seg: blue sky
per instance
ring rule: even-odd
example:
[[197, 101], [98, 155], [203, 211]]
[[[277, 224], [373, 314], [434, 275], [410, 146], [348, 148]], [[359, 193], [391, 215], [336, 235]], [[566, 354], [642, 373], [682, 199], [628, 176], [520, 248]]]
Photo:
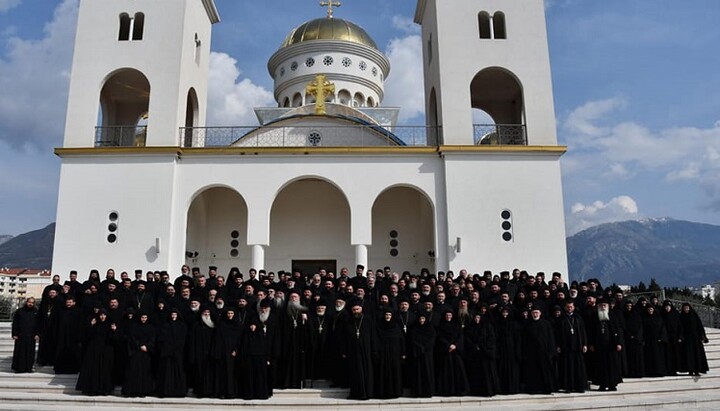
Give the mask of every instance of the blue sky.
[[[546, 6], [559, 143], [570, 146], [562, 161], [566, 219], [569, 233], [603, 222], [651, 217], [669, 217], [720, 225], [720, 24], [720, 2], [716, 0], [677, 1], [673, 0], [546, 0]], [[16, 235], [54, 222], [60, 163], [51, 150], [61, 145], [78, 0], [0, 0], [0, 234]], [[267, 60], [294, 26], [324, 13], [315, 0], [215, 0], [223, 21], [213, 27], [208, 125], [234, 125], [254, 123], [252, 107], [272, 104], [272, 83], [266, 68]], [[401, 122], [423, 125], [423, 93], [421, 83], [419, 28], [411, 23], [416, 1], [412, 0], [345, 0], [335, 14], [365, 27], [390, 59], [393, 68], [387, 81], [384, 105], [402, 107]]]

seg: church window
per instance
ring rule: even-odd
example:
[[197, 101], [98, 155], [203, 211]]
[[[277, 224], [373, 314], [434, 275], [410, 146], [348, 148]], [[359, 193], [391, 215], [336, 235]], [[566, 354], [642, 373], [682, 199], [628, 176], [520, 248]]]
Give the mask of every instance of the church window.
[[350, 58], [346, 57], [345, 56], [342, 60], [342, 65], [347, 68], [348, 66], [349, 68], [352, 64], [352, 60]]
[[327, 66], [328, 66], [332, 65], [334, 61], [333, 57], [329, 56], [325, 56], [323, 59], [323, 64]]
[[500, 12], [495, 12], [492, 19], [493, 27], [493, 33], [495, 39], [507, 39], [506, 28], [505, 17], [504, 13]]
[[291, 71], [296, 71], [298, 67], [298, 63], [295, 61], [293, 61], [290, 66]]
[[315, 63], [315, 62], [314, 58], [310, 57], [306, 59], [305, 65], [308, 67], [312, 67]]
[[376, 67], [373, 67], [371, 71], [373, 76], [375, 76], [376, 77], [378, 73], [378, 71]]
[[397, 249], [394, 248], [390, 250], [390, 255], [393, 257], [397, 257], [399, 253]]
[[108, 223], [107, 232], [107, 242], [110, 244], [114, 244], [118, 239], [119, 213], [116, 211], [109, 211], [107, 219]]
[[367, 63], [365, 61], [361, 61], [359, 64], [359, 66], [360, 70], [365, 71], [367, 67]]
[[491, 24], [490, 17], [489, 13], [485, 11], [481, 11], [478, 15], [479, 35], [480, 39], [491, 39], [492, 37]]
[[231, 232], [231, 238], [236, 239], [239, 237], [239, 231], [235, 230]]
[[308, 138], [308, 143], [312, 146], [316, 146], [320, 145], [322, 137], [320, 133], [314, 130], [309, 133]]
[[133, 21], [133, 25], [132, 23], [133, 29], [132, 40], [142, 40], [144, 31], [144, 14], [140, 12], [135, 14]]
[[231, 257], [235, 258], [239, 256], [239, 251], [236, 249], [231, 249], [230, 253]]
[[126, 13], [121, 13], [119, 16], [119, 28], [118, 41], [125, 41], [129, 40], [130, 34], [130, 29], [131, 21], [130, 16]]

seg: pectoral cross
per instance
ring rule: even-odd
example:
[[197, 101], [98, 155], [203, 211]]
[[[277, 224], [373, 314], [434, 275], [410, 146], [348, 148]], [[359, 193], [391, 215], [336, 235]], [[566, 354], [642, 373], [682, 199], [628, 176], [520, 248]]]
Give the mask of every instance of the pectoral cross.
[[333, 18], [333, 7], [340, 7], [342, 2], [338, 1], [331, 0], [329, 1], [321, 1], [320, 4], [321, 7], [327, 7], [327, 17], [329, 18]]
[[326, 96], [331, 95], [335, 93], [335, 85], [326, 79], [325, 74], [318, 74], [313, 82], [308, 83], [306, 87], [306, 94], [308, 94], [315, 97], [315, 101], [316, 105], [315, 110], [315, 114], [320, 115], [326, 115], [325, 100]]

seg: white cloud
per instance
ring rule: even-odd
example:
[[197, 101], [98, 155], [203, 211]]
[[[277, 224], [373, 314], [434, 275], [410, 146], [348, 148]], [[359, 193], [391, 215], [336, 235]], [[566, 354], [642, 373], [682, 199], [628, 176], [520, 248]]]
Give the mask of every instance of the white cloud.
[[577, 203], [572, 206], [569, 214], [566, 215], [566, 229], [568, 235], [572, 235], [589, 227], [605, 223], [635, 219], [639, 218], [639, 211], [638, 206], [635, 200], [629, 196], [622, 195], [612, 199], [606, 203], [598, 200], [590, 204]]
[[602, 176], [613, 178], [628, 179], [634, 176], [634, 173], [628, 170], [625, 165], [619, 163], [615, 163], [610, 165], [609, 169]]
[[700, 164], [696, 162], [690, 162], [685, 168], [677, 170], [673, 170], [666, 174], [666, 181], [673, 182], [685, 180], [695, 180], [699, 178], [700, 172]]
[[399, 119], [401, 123], [425, 114], [424, 80], [423, 75], [421, 37], [417, 34], [391, 40], [386, 53], [391, 63], [391, 72], [385, 85], [385, 98], [382, 106], [389, 107], [401, 107]]
[[208, 102], [207, 121], [208, 125], [225, 126], [238, 126], [257, 125], [257, 120], [252, 108], [274, 106], [276, 103], [272, 93], [264, 88], [255, 84], [248, 77], [237, 81], [242, 72], [237, 66], [237, 60], [224, 53], [212, 52], [210, 56], [210, 68], [208, 88]]
[[4, 46], [7, 51], [0, 59], [0, 103], [0, 138], [15, 148], [28, 144], [43, 147], [60, 141], [64, 125], [70, 68], [76, 27], [78, 0], [65, 0], [55, 8], [53, 18], [44, 28], [42, 39], [26, 39], [11, 37]]
[[419, 34], [421, 30], [419, 25], [415, 24], [414, 19], [408, 16], [394, 15], [392, 21], [393, 27], [408, 34]]
[[595, 124], [597, 120], [618, 109], [627, 106], [624, 99], [618, 97], [608, 99], [588, 102], [574, 110], [568, 115], [563, 125], [565, 129], [572, 133], [577, 133], [584, 136], [592, 137], [596, 137], [608, 132], [607, 127], [602, 127]]
[[16, 7], [21, 4], [22, 0], [0, 0], [0, 13], [2, 13], [6, 12], [15, 7]]

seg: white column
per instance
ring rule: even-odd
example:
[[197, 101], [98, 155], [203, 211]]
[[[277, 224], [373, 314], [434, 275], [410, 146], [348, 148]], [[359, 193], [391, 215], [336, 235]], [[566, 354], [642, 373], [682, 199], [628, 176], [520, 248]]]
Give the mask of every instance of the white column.
[[251, 267], [257, 270], [264, 269], [264, 247], [261, 245], [251, 245]]
[[489, 18], [489, 22], [490, 38], [493, 39], [495, 38], [494, 25], [494, 20], [493, 15], [490, 15]]
[[355, 245], [355, 255], [356, 265], [363, 265], [367, 270], [368, 264], [368, 252], [367, 245], [361, 244], [357, 244], [359, 245]]

